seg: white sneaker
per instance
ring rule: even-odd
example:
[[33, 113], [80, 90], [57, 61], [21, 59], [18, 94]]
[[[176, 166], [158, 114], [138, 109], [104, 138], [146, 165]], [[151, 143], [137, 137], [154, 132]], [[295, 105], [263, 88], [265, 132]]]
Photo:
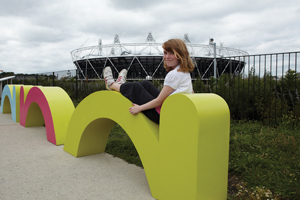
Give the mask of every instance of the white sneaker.
[[122, 69], [120, 72], [117, 80], [116, 83], [121, 84], [125, 83], [126, 81], [127, 74], [127, 70], [126, 69]]
[[115, 82], [115, 80], [113, 78], [112, 72], [110, 67], [105, 67], [103, 70], [103, 75], [105, 82], [105, 83], [107, 90], [111, 90], [110, 87], [111, 84]]

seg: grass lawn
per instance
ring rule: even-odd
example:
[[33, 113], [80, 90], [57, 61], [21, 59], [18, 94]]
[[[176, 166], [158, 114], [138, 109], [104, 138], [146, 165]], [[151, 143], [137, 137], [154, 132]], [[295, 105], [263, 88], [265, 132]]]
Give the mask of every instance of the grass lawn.
[[[293, 128], [287, 124], [272, 128], [265, 126], [258, 122], [232, 122], [230, 133], [230, 147], [228, 189], [228, 199], [288, 199], [293, 200], [300, 199], [300, 133], [299, 128]], [[111, 132], [106, 148], [106, 152], [123, 159], [130, 163], [142, 166], [139, 156], [131, 140], [123, 129], [117, 124]]]

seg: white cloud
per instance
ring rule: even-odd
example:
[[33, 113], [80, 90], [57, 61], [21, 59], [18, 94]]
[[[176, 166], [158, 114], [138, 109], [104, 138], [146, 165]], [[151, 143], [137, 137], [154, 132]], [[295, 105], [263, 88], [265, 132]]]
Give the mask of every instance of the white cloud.
[[2, 0], [0, 4], [0, 70], [26, 73], [47, 72], [74, 68], [70, 55], [71, 51], [82, 46], [89, 46], [98, 44], [98, 39], [102, 39], [103, 44], [112, 43], [115, 33], [119, 34], [121, 42], [144, 42], [150, 30], [156, 41], [161, 42], [173, 37], [181, 38], [187, 32], [192, 43], [208, 44], [208, 38], [213, 37], [218, 44], [222, 42], [224, 46], [242, 49], [252, 54], [294, 51], [299, 51], [300, 44], [298, 20], [300, 16], [300, 7], [297, 0], [280, 1], [276, 0], [267, 0], [263, 1], [257, 0], [250, 1], [218, 0], [207, 1], [191, 0], [181, 1], [177, 0], [169, 1], [149, 1], [95, 0], [77, 1], [65, 0], [55, 0], [51, 1], [41, 0], [26, 0], [22, 1], [12, 0]]

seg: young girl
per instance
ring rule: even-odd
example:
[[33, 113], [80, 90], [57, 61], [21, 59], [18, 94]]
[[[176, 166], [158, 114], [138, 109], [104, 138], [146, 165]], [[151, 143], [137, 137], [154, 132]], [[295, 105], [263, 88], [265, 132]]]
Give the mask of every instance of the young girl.
[[170, 95], [178, 93], [193, 93], [193, 91], [190, 73], [194, 70], [194, 65], [189, 55], [188, 50], [185, 44], [182, 40], [178, 39], [170, 39], [163, 44], [164, 54], [163, 58], [164, 60], [164, 67], [168, 73], [165, 78], [164, 83], [163, 89], [160, 91], [153, 85], [148, 81], [136, 82], [126, 82], [127, 69], [123, 69], [119, 74], [117, 81], [114, 81], [112, 74], [111, 68], [107, 67], [103, 70], [103, 74], [105, 81], [107, 90], [114, 90], [119, 92], [131, 101], [133, 106], [129, 108], [129, 112], [134, 115], [142, 112], [151, 120], [158, 124], [159, 124], [160, 110], [163, 103], [166, 98]]

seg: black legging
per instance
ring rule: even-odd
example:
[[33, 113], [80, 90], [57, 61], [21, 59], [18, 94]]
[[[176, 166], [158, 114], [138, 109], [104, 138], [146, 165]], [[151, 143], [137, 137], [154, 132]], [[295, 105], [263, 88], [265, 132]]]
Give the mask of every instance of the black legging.
[[[143, 81], [139, 82], [127, 82], [121, 85], [120, 89], [120, 93], [128, 99], [133, 103], [140, 105], [147, 103], [156, 98], [157, 98], [160, 92], [155, 86], [148, 81]], [[159, 120], [160, 116], [157, 112], [155, 108], [151, 109], [142, 111], [149, 119], [158, 124], [159, 124]]]

